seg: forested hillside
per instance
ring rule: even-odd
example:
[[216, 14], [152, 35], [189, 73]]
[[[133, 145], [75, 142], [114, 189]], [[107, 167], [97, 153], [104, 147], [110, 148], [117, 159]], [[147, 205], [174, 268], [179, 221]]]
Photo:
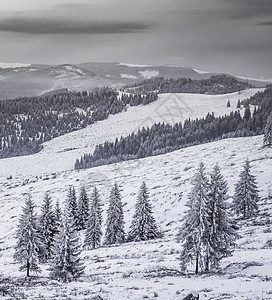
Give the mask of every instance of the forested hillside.
[[75, 169], [87, 168], [127, 160], [146, 157], [165, 153], [189, 146], [213, 141], [224, 138], [250, 136], [262, 134], [269, 114], [272, 110], [272, 100], [271, 93], [272, 87], [268, 87], [264, 92], [261, 92], [247, 100], [245, 104], [253, 103], [257, 106], [252, 113], [250, 109], [247, 105], [243, 116], [241, 116], [239, 111], [233, 112], [229, 115], [221, 117], [217, 117], [209, 113], [205, 118], [193, 120], [186, 120], [183, 125], [181, 123], [177, 123], [173, 126], [169, 124], [156, 124], [149, 128], [143, 128], [136, 133], [133, 133], [125, 137], [122, 137], [114, 142], [106, 142], [102, 145], [97, 146], [93, 154], [87, 154], [76, 160]]
[[131, 85], [126, 86], [124, 90], [136, 93], [140, 93], [144, 94], [152, 91], [156, 91], [159, 93], [183, 93], [216, 94], [223, 94], [235, 92], [248, 88], [252, 88], [253, 86], [246, 82], [242, 82], [231, 76], [223, 75], [215, 75], [207, 79], [195, 80], [188, 78], [179, 78], [175, 79], [171, 78], [158, 77], [150, 79]]
[[79, 92], [62, 91], [55, 94], [50, 93], [41, 97], [21, 98], [13, 100], [4, 100], [0, 101], [0, 158], [30, 154], [38, 152], [42, 149], [42, 143], [69, 132], [83, 128], [97, 121], [107, 119], [110, 114], [115, 114], [119, 113], [125, 109], [127, 105], [132, 105], [147, 104], [157, 99], [157, 94], [151, 93], [144, 96], [127, 94], [120, 97], [116, 91], [106, 88], [101, 89], [97, 89], [91, 93], [85, 91]]

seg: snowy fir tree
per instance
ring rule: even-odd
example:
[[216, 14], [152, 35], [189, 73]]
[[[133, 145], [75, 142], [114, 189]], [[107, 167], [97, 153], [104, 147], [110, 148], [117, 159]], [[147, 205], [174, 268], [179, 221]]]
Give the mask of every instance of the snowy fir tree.
[[187, 212], [183, 221], [183, 224], [178, 234], [177, 239], [182, 243], [182, 250], [180, 258], [182, 271], [185, 271], [188, 266], [194, 262], [195, 262], [195, 272], [197, 275], [200, 270], [203, 271], [206, 266], [207, 248], [210, 248], [209, 241], [209, 232], [210, 228], [208, 207], [207, 205], [209, 201], [209, 184], [208, 179], [205, 173], [205, 167], [202, 161], [192, 181], [193, 187], [191, 192], [189, 195], [189, 200], [187, 204], [188, 208]]
[[77, 209], [77, 226], [79, 230], [84, 229], [86, 229], [87, 221], [88, 221], [89, 209], [89, 200], [86, 191], [84, 187], [82, 187], [80, 191], [80, 195], [78, 200]]
[[82, 262], [80, 261], [81, 247], [79, 240], [79, 237], [77, 233], [77, 229], [74, 222], [74, 218], [67, 208], [62, 217], [62, 221], [59, 230], [59, 232], [56, 237], [53, 252], [54, 250], [54, 258], [51, 263], [50, 273], [50, 277], [56, 280], [60, 280], [64, 282], [69, 282], [81, 276], [84, 271], [84, 267]]
[[42, 261], [46, 261], [52, 257], [53, 250], [54, 236], [56, 232], [57, 226], [57, 225], [53, 209], [52, 202], [50, 195], [46, 192], [41, 208], [41, 213], [39, 219], [39, 233], [40, 239], [43, 245], [42, 253], [40, 254], [41, 258]]
[[251, 174], [251, 168], [248, 158], [245, 162], [244, 169], [240, 174], [240, 178], [235, 188], [234, 201], [234, 205], [237, 215], [242, 215], [244, 219], [249, 218], [256, 213], [258, 209], [258, 205], [257, 203], [259, 200], [258, 190], [255, 176]]
[[271, 112], [267, 120], [267, 121], [264, 132], [264, 136], [263, 145], [266, 146], [271, 146], [272, 144], [272, 112]]
[[59, 202], [58, 200], [57, 200], [54, 211], [54, 217], [57, 224], [60, 224], [61, 220], [61, 216], [62, 216], [60, 207]]
[[69, 212], [73, 217], [76, 225], [77, 225], [78, 219], [77, 201], [75, 189], [73, 186], [69, 186], [69, 188], [67, 198], [67, 208]]
[[135, 208], [135, 211], [128, 235], [128, 241], [141, 241], [153, 239], [159, 236], [159, 233], [156, 222], [152, 214], [152, 208], [149, 199], [148, 191], [145, 182], [143, 182], [140, 188]]
[[229, 197], [227, 183], [224, 179], [219, 168], [218, 164], [216, 164], [210, 176], [210, 187], [208, 207], [209, 221], [210, 225], [209, 232], [209, 242], [208, 246], [206, 250], [206, 254], [205, 271], [209, 271], [211, 269], [215, 269], [218, 267], [220, 259], [227, 256], [231, 254], [231, 250], [230, 249], [233, 242], [236, 234], [233, 228], [233, 224], [229, 218], [228, 213], [228, 208], [227, 201]]
[[91, 202], [88, 220], [87, 224], [87, 228], [85, 232], [85, 239], [84, 246], [87, 248], [91, 248], [93, 249], [98, 248], [101, 242], [102, 232], [102, 211], [100, 197], [98, 191], [96, 187], [94, 187], [93, 192], [91, 196]]
[[31, 276], [30, 275], [30, 271], [35, 273], [40, 271], [38, 264], [39, 250], [40, 252], [41, 245], [38, 234], [38, 222], [36, 214], [34, 211], [34, 204], [32, 200], [30, 194], [25, 202], [25, 206], [23, 207], [23, 211], [20, 217], [19, 222], [16, 233], [17, 243], [15, 249], [14, 260], [22, 264], [19, 270], [22, 271], [26, 270], [27, 277]]
[[109, 201], [109, 207], [107, 211], [106, 229], [105, 234], [105, 238], [104, 242], [107, 246], [108, 245], [119, 243], [123, 243], [125, 240], [124, 222], [123, 207], [121, 200], [120, 192], [117, 184], [116, 183], [111, 191]]

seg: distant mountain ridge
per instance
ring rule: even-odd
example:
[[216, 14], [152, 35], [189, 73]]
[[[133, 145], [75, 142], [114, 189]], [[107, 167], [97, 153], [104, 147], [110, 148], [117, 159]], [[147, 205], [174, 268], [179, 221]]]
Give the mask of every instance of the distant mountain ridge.
[[[30, 65], [26, 64], [5, 64], [3, 69], [0, 67], [0, 100], [7, 99], [13, 99], [19, 97], [27, 97], [36, 96], [56, 90], [66, 88], [70, 90], [75, 90], [80, 91], [85, 90], [90, 91], [97, 87], [107, 86], [113, 88], [119, 88], [124, 85], [133, 84], [140, 81], [157, 77], [171, 78], [175, 79], [180, 78], [190, 78], [194, 80], [206, 79], [217, 74], [215, 73], [204, 72], [190, 67], [183, 67], [167, 65], [160, 66], [137, 65], [114, 62], [90, 62], [86, 63], [53, 65], [34, 64]], [[256, 86], [261, 87], [265, 86], [267, 82], [258, 81], [247, 79], [243, 79], [233, 76], [240, 81], [245, 81]]]

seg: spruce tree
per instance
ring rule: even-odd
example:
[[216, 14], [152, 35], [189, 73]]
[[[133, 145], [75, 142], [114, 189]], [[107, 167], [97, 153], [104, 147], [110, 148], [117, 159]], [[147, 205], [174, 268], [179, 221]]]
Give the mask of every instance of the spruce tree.
[[100, 197], [98, 191], [96, 187], [94, 187], [93, 192], [91, 196], [91, 202], [88, 220], [87, 224], [87, 228], [85, 232], [85, 241], [84, 243], [85, 247], [94, 249], [95, 248], [99, 247], [100, 243], [101, 243], [102, 231], [102, 211]]
[[229, 197], [228, 194], [228, 188], [227, 183], [224, 179], [219, 168], [218, 164], [216, 164], [210, 176], [210, 187], [208, 207], [209, 221], [210, 225], [209, 234], [209, 246], [206, 250], [206, 263], [205, 270], [209, 271], [210, 268], [215, 269], [218, 267], [220, 259], [231, 254], [230, 248], [235, 238], [235, 232], [233, 228], [233, 225], [228, 215], [228, 208], [227, 201]]
[[107, 211], [106, 229], [104, 242], [107, 246], [108, 245], [119, 243], [123, 243], [125, 240], [124, 222], [123, 207], [121, 200], [120, 192], [117, 183], [115, 183], [113, 188], [111, 191], [109, 201], [109, 207]]
[[227, 102], [227, 107], [230, 107], [231, 106], [230, 101], [229, 99]]
[[54, 211], [54, 217], [57, 224], [58, 222], [58, 225], [61, 221], [61, 216], [62, 216], [60, 207], [59, 202], [58, 200], [57, 200]]
[[272, 144], [272, 111], [268, 117], [266, 125], [264, 131], [264, 136], [263, 145], [266, 146], [271, 146]]
[[41, 207], [41, 213], [39, 219], [39, 229], [40, 239], [43, 245], [43, 250], [41, 254], [40, 253], [42, 262], [43, 261], [47, 261], [50, 257], [51, 259], [53, 251], [54, 236], [56, 232], [57, 228], [57, 225], [55, 217], [53, 210], [51, 196], [47, 193], [46, 192], [43, 203]]
[[59, 232], [56, 237], [53, 252], [54, 250], [54, 258], [51, 263], [50, 274], [51, 279], [60, 280], [64, 282], [68, 282], [79, 277], [83, 274], [84, 267], [82, 262], [80, 260], [81, 248], [77, 231], [74, 221], [74, 218], [67, 208], [62, 217], [62, 221], [59, 230]]
[[41, 248], [41, 245], [38, 234], [38, 222], [36, 214], [34, 211], [34, 204], [32, 200], [30, 194], [25, 202], [25, 206], [23, 208], [23, 212], [20, 217], [19, 222], [16, 233], [17, 243], [15, 247], [15, 252], [14, 257], [15, 261], [19, 262], [22, 264], [19, 270], [22, 271], [26, 270], [27, 277], [31, 276], [30, 275], [30, 271], [35, 272], [40, 272], [40, 267], [39, 269], [38, 262], [39, 252]]
[[195, 273], [198, 274], [199, 270], [203, 271], [206, 266], [207, 247], [210, 247], [209, 242], [209, 229], [210, 225], [209, 220], [209, 214], [207, 205], [209, 200], [209, 183], [205, 172], [205, 168], [203, 162], [201, 162], [197, 171], [192, 181], [193, 187], [191, 192], [189, 195], [189, 200], [187, 204], [188, 209], [181, 228], [176, 239], [181, 242], [183, 247], [180, 258], [181, 262], [181, 268], [184, 272], [189, 265], [195, 261]]
[[256, 213], [258, 209], [258, 205], [257, 203], [259, 200], [258, 190], [255, 176], [251, 174], [251, 168], [248, 158], [245, 162], [244, 169], [240, 174], [240, 178], [235, 188], [234, 200], [234, 204], [237, 215], [242, 215], [244, 219], [249, 218]]
[[156, 222], [152, 214], [152, 208], [149, 200], [149, 196], [147, 188], [145, 182], [143, 182], [140, 188], [135, 208], [135, 211], [128, 235], [128, 241], [141, 241], [153, 239], [159, 236], [159, 233]]
[[88, 221], [89, 209], [89, 200], [86, 191], [84, 187], [82, 187], [80, 193], [79, 200], [78, 198], [77, 213], [77, 226], [79, 230], [84, 229], [86, 229], [87, 221]]
[[77, 201], [76, 194], [74, 186], [70, 185], [69, 188], [67, 198], [67, 208], [69, 212], [74, 219], [74, 221], [77, 227], [78, 218]]

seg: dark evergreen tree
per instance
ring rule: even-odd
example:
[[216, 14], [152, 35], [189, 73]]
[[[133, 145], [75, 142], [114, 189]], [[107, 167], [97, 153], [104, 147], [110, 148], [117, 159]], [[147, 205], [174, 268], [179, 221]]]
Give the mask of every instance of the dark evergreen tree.
[[198, 274], [199, 270], [204, 271], [206, 267], [207, 249], [211, 248], [209, 237], [210, 229], [208, 205], [209, 199], [209, 184], [208, 179], [205, 173], [205, 167], [202, 161], [192, 181], [193, 187], [191, 192], [189, 195], [189, 200], [187, 204], [188, 208], [189, 208], [186, 214], [181, 228], [176, 239], [182, 243], [182, 250], [180, 258], [181, 262], [181, 268], [184, 272], [188, 265], [195, 261], [195, 273]]
[[36, 214], [34, 211], [34, 204], [32, 200], [30, 194], [25, 202], [25, 206], [23, 208], [23, 212], [20, 217], [19, 222], [16, 233], [17, 243], [15, 249], [14, 260], [22, 264], [19, 270], [22, 271], [26, 270], [27, 277], [31, 276], [30, 275], [30, 271], [35, 272], [40, 272], [40, 267], [39, 269], [38, 262], [39, 252], [41, 248], [41, 244], [39, 239], [38, 230], [38, 222]]
[[251, 112], [249, 107], [248, 105], [245, 109], [244, 115], [244, 119], [249, 120], [251, 116]]
[[249, 218], [256, 213], [258, 209], [258, 205], [257, 203], [259, 200], [258, 190], [255, 176], [251, 174], [251, 168], [248, 158], [245, 162], [244, 169], [240, 174], [238, 183], [236, 184], [234, 198], [234, 206], [237, 214], [242, 215], [244, 219]]
[[77, 206], [77, 226], [79, 230], [84, 229], [86, 229], [88, 219], [89, 211], [89, 200], [86, 191], [84, 187], [82, 187], [80, 193]]
[[107, 211], [106, 229], [105, 234], [105, 238], [104, 242], [107, 246], [108, 245], [119, 243], [123, 243], [125, 240], [124, 221], [123, 206], [121, 200], [120, 192], [117, 183], [115, 183], [113, 188], [111, 191], [109, 201], [109, 207]]
[[272, 144], [272, 112], [271, 112], [267, 120], [267, 121], [264, 131], [264, 138], [263, 142], [264, 146], [271, 146]]
[[41, 254], [40, 252], [40, 259], [44, 262], [51, 258], [52, 256], [53, 250], [54, 236], [56, 232], [57, 228], [57, 225], [54, 213], [53, 211], [52, 202], [50, 195], [46, 192], [43, 203], [41, 207], [41, 213], [39, 219], [39, 233], [40, 239], [43, 245], [42, 252]]
[[228, 215], [228, 210], [227, 199], [229, 198], [228, 194], [228, 190], [227, 183], [221, 174], [220, 167], [216, 164], [210, 176], [210, 186], [208, 208], [210, 228], [209, 229], [209, 246], [206, 250], [206, 265], [205, 270], [208, 271], [211, 269], [215, 269], [218, 267], [220, 259], [227, 256], [231, 254], [231, 245], [234, 240], [236, 235], [233, 224]]
[[156, 222], [152, 214], [152, 208], [149, 199], [148, 191], [145, 182], [143, 182], [140, 188], [135, 208], [135, 211], [128, 235], [128, 241], [142, 241], [147, 240], [154, 239], [159, 236], [159, 233]]
[[227, 107], [230, 107], [231, 106], [230, 101], [229, 99], [227, 102]]
[[87, 228], [85, 232], [85, 241], [84, 243], [85, 247], [94, 249], [95, 248], [99, 247], [100, 243], [101, 243], [102, 231], [102, 211], [100, 197], [98, 191], [96, 187], [94, 187], [93, 192], [91, 196], [91, 202], [88, 219], [87, 226]]
[[241, 102], [239, 98], [237, 104], [237, 109], [240, 109], [241, 107]]
[[62, 221], [60, 227], [59, 232], [56, 237], [54, 247], [54, 254], [52, 262], [51, 261], [50, 276], [51, 278], [57, 280], [61, 280], [64, 282], [68, 282], [79, 277], [83, 274], [84, 268], [83, 264], [80, 260], [81, 248], [77, 231], [74, 221], [74, 218], [67, 208], [62, 217]]

